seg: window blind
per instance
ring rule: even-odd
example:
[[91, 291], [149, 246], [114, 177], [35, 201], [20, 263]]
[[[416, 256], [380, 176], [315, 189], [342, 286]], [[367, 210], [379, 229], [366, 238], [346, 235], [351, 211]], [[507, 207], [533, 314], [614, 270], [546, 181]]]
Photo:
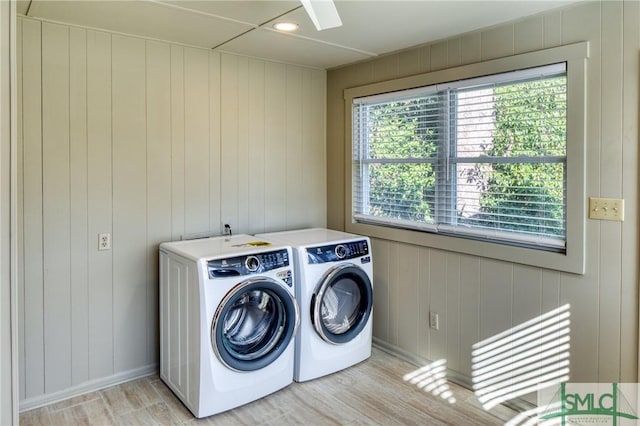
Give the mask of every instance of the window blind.
[[419, 230], [563, 251], [565, 245], [566, 229], [566, 63], [547, 66], [353, 99], [353, 221]]

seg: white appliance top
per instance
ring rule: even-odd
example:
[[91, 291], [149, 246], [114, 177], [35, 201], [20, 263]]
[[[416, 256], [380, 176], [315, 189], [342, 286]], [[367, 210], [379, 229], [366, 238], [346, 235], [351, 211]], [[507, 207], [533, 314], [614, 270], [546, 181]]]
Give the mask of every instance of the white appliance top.
[[168, 242], [160, 244], [160, 251], [172, 252], [193, 260], [219, 258], [239, 255], [259, 253], [279, 249], [285, 248], [286, 244], [275, 244], [263, 240], [259, 237], [252, 236], [244, 234], [229, 236], [223, 236], [191, 240]]
[[363, 236], [322, 228], [311, 228], [289, 231], [260, 234], [256, 235], [256, 237], [264, 238], [271, 241], [277, 241], [294, 246], [303, 246], [328, 243], [339, 242], [350, 240], [368, 238]]

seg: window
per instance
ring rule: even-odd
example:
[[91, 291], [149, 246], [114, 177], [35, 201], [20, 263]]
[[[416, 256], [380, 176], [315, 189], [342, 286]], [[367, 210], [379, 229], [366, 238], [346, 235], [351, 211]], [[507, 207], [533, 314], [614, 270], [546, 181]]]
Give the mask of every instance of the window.
[[585, 185], [588, 42], [573, 44], [344, 89], [347, 168], [345, 179], [345, 227], [347, 231], [389, 241], [395, 241], [574, 273], [585, 273], [586, 190]]
[[563, 251], [565, 247], [566, 199], [566, 63], [561, 63], [518, 71], [353, 99], [353, 218], [358, 222], [422, 230]]

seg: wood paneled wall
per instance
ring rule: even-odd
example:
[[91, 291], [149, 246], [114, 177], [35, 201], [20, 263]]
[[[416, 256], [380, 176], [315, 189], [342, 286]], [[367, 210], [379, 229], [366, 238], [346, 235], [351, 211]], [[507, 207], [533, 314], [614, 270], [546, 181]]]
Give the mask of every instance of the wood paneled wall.
[[0, 424], [18, 424], [17, 405], [16, 360], [15, 333], [17, 329], [15, 295], [13, 288], [14, 256], [14, 240], [12, 234], [14, 223], [14, 181], [15, 177], [14, 164], [14, 151], [16, 132], [16, 102], [15, 81], [16, 75], [15, 2], [0, 2], [0, 9], [0, 353]]
[[[22, 409], [156, 369], [158, 358], [158, 243], [198, 233], [221, 234], [222, 223], [229, 223], [235, 233], [253, 233], [326, 224], [325, 133], [326, 78], [324, 70], [316, 70], [102, 32], [75, 28], [23, 18], [19, 20], [19, 218], [20, 396]], [[98, 233], [112, 233], [112, 251], [97, 251]]]
[[[328, 226], [343, 230], [345, 219], [344, 192], [345, 159], [343, 90], [347, 88], [581, 41], [590, 42], [590, 56], [587, 67], [587, 165], [585, 201], [588, 196], [619, 197], [625, 199], [625, 219], [623, 223], [588, 220], [586, 234], [587, 271], [582, 276], [378, 239], [373, 240], [375, 284], [374, 337], [410, 354], [433, 360], [446, 358], [448, 367], [468, 377], [471, 371], [470, 353], [472, 344], [566, 303], [571, 304], [571, 380], [581, 382], [637, 381], [638, 327], [638, 154], [640, 14], [640, 3], [633, 1], [594, 1], [404, 51], [377, 59], [329, 71], [327, 77]], [[440, 331], [429, 329], [428, 310], [440, 313]]]

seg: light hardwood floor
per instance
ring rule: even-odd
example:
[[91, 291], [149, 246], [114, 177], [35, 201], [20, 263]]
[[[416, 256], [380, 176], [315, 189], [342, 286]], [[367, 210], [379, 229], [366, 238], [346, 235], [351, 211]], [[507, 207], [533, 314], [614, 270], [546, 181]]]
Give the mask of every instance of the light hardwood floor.
[[156, 375], [137, 380], [22, 413], [20, 417], [20, 425], [169, 425], [192, 424], [229, 425], [412, 425], [501, 425], [517, 413], [501, 405], [486, 413], [470, 391], [456, 385], [450, 384], [456, 402], [452, 404], [403, 380], [403, 376], [416, 370], [415, 366], [381, 350], [374, 348], [372, 357], [361, 364], [326, 377], [303, 383], [295, 383], [265, 398], [221, 414], [197, 420], [181, 403]]

